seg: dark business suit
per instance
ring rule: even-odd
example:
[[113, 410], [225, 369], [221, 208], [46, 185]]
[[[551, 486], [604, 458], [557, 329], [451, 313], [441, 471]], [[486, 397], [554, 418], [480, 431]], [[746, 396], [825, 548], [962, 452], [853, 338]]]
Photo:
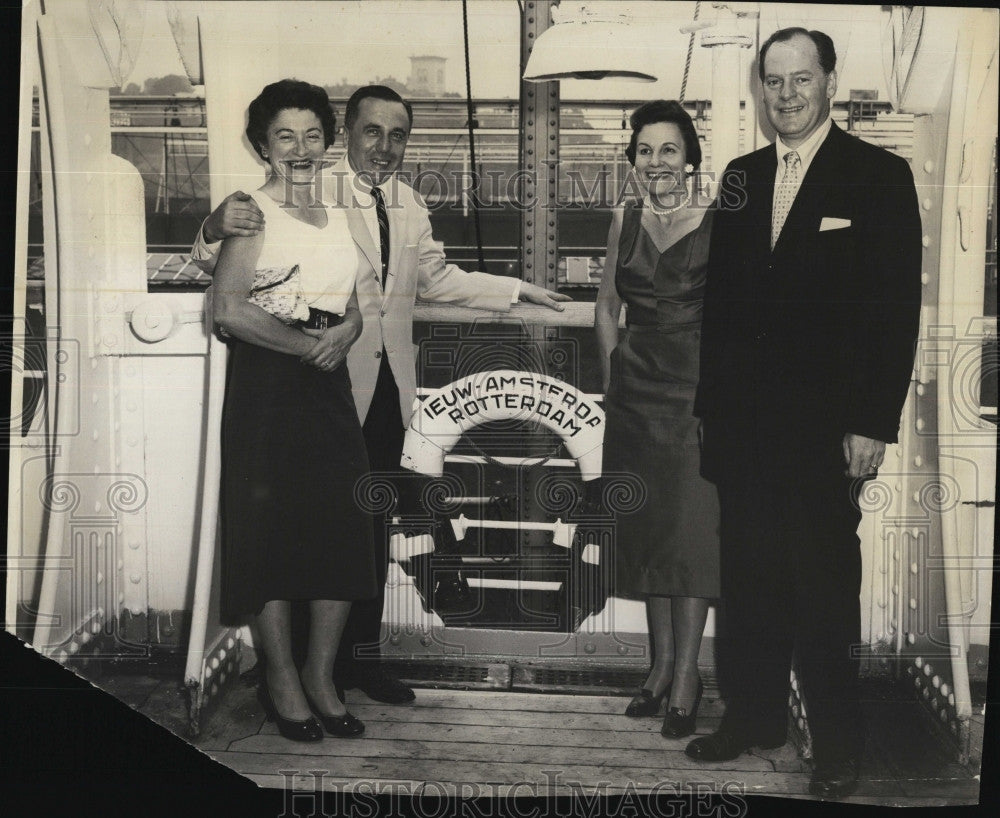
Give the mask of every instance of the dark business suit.
[[[703, 472], [718, 485], [721, 507], [723, 624], [719, 673], [727, 706], [723, 728], [753, 744], [780, 743], [785, 733], [790, 662], [794, 648], [818, 762], [851, 757], [860, 751], [856, 662], [850, 647], [860, 642], [859, 482], [846, 477], [841, 443], [846, 432], [894, 443], [912, 369], [920, 302], [921, 226], [912, 175], [905, 160], [848, 135], [834, 124], [813, 158], [772, 252], [770, 241], [777, 154], [772, 145], [731, 162], [723, 178], [713, 230], [704, 307], [700, 379], [694, 412], [703, 420]], [[842, 226], [820, 231], [824, 219]]]

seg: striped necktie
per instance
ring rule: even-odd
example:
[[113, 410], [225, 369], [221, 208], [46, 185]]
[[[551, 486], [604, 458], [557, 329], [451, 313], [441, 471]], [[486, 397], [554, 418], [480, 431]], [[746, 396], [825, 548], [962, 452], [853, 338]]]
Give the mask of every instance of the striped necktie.
[[784, 155], [785, 168], [784, 173], [775, 193], [772, 221], [771, 242], [771, 248], [773, 249], [780, 234], [799, 187], [799, 180], [800, 158], [796, 151], [790, 151]]
[[375, 201], [379, 230], [381, 258], [381, 278], [383, 290], [386, 285], [389, 261], [390, 241], [389, 223], [383, 194], [379, 187], [373, 187], [371, 192]]

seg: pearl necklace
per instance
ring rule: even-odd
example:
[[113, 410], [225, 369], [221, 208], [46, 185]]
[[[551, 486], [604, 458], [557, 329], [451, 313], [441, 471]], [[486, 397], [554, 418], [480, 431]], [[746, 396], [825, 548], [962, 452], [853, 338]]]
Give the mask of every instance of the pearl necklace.
[[653, 203], [652, 198], [648, 192], [644, 200], [644, 205], [655, 215], [660, 216], [664, 216], [672, 214], [678, 211], [690, 203], [691, 199], [691, 193], [690, 189], [686, 189], [684, 198], [676, 205], [668, 208], [659, 208]]

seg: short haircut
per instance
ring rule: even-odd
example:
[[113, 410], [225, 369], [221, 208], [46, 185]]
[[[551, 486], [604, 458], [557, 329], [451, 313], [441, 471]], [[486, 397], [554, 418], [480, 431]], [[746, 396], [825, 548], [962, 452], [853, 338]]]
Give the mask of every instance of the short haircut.
[[776, 31], [761, 45], [758, 64], [759, 77], [763, 82], [765, 75], [764, 67], [766, 54], [772, 44], [776, 42], [786, 42], [799, 34], [812, 40], [817, 49], [820, 65], [826, 75], [835, 70], [837, 58], [835, 48], [832, 40], [826, 33], [816, 30], [807, 30], [801, 27], [791, 27]]
[[625, 152], [630, 163], [634, 166], [635, 162], [638, 134], [645, 126], [663, 122], [673, 123], [679, 128], [684, 143], [686, 163], [690, 163], [696, 171], [700, 168], [702, 153], [698, 136], [691, 117], [678, 101], [656, 100], [642, 104], [631, 114], [630, 121], [632, 132], [631, 138]]
[[365, 99], [373, 98], [402, 104], [407, 114], [410, 126], [412, 129], [413, 116], [412, 105], [401, 97], [399, 93], [387, 86], [381, 85], [368, 85], [357, 89], [350, 97], [346, 106], [344, 123], [347, 130], [351, 130], [357, 119], [361, 102]]
[[336, 127], [336, 118], [327, 93], [323, 88], [295, 79], [284, 79], [277, 82], [267, 85], [250, 104], [248, 110], [248, 120], [245, 133], [254, 150], [263, 158], [262, 148], [267, 142], [267, 130], [281, 111], [289, 109], [312, 111], [317, 117], [323, 127], [325, 146], [329, 147], [334, 142]]

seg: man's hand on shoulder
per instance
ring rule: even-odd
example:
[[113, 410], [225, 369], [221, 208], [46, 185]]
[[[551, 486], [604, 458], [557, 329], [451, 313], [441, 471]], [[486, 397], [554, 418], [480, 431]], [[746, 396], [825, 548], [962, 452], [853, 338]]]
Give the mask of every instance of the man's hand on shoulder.
[[846, 466], [845, 475], [855, 478], [873, 476], [884, 461], [886, 442], [859, 435], [849, 433], [844, 436], [843, 443], [843, 449]]
[[537, 304], [545, 306], [557, 311], [564, 311], [563, 302], [567, 302], [572, 300], [569, 296], [552, 291], [527, 282], [522, 282], [520, 286], [519, 300]]
[[203, 227], [205, 242], [213, 243], [232, 237], [251, 237], [257, 235], [265, 227], [263, 214], [250, 195], [242, 191], [237, 191], [225, 198], [206, 220]]

